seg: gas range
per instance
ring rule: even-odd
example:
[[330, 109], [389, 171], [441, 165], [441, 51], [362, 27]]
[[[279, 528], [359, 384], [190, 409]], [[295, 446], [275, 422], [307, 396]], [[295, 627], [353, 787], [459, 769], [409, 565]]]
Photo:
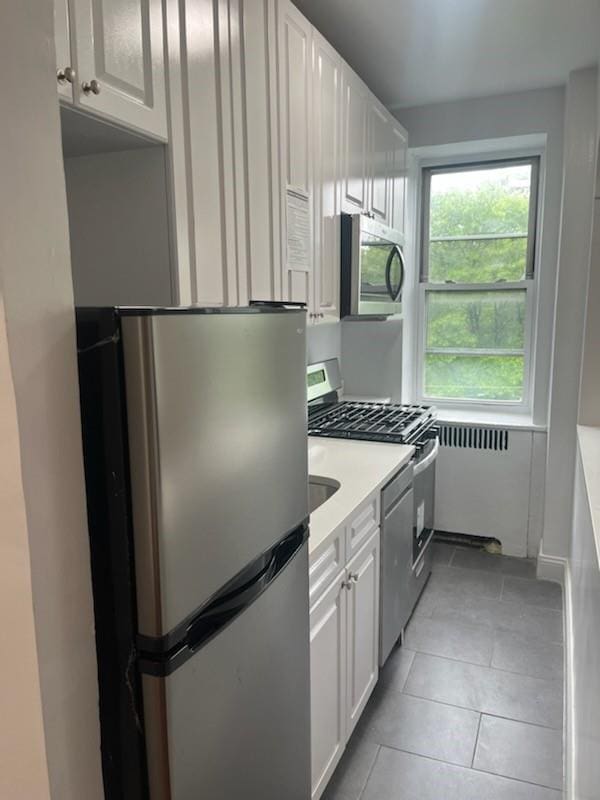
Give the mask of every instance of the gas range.
[[438, 435], [436, 408], [417, 404], [407, 405], [389, 403], [348, 401], [339, 398], [341, 383], [337, 362], [333, 360], [309, 366], [308, 371], [309, 415], [308, 430], [309, 436], [352, 439], [389, 443], [410, 444], [415, 446], [417, 458]]
[[437, 435], [435, 409], [425, 406], [375, 403], [367, 402], [351, 402], [342, 400], [329, 405], [309, 409], [309, 435], [407, 444], [415, 444], [424, 443]]

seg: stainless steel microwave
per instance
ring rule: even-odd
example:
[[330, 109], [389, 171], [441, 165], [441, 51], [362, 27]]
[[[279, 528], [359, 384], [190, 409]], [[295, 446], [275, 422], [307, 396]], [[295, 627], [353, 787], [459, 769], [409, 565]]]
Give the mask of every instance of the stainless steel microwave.
[[401, 298], [405, 275], [405, 264], [403, 251], [404, 241], [403, 236], [393, 229], [363, 214], [341, 214], [341, 287], [340, 308], [342, 317], [380, 317], [401, 313]]

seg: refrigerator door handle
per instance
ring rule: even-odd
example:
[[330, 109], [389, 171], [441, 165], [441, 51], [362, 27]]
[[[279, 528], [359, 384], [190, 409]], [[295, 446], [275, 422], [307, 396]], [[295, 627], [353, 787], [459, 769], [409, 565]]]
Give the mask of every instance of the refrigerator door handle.
[[159, 651], [153, 647], [140, 654], [139, 666], [143, 673], [159, 676], [169, 675], [197, 652], [259, 597], [286, 567], [300, 550], [308, 538], [308, 527], [303, 524], [284, 537], [266, 553], [263, 554], [220, 590], [203, 609], [199, 611], [188, 625], [185, 634], [178, 644], [166, 650]]

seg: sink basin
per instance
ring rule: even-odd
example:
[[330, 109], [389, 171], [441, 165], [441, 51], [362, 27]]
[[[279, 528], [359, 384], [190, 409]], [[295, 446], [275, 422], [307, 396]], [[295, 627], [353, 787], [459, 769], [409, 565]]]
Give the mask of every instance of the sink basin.
[[311, 513], [328, 500], [340, 487], [340, 483], [333, 479], [313, 475], [309, 475], [309, 513]]

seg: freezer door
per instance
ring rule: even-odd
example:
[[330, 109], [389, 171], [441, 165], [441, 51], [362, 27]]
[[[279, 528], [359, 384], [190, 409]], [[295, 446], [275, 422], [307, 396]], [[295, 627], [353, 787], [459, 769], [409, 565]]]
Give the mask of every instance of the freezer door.
[[306, 387], [305, 382], [305, 313], [288, 311], [279, 313], [161, 313], [122, 316], [122, 329], [127, 408], [139, 631], [144, 637], [164, 637], [182, 625], [237, 573], [307, 517]]
[[214, 800], [307, 800], [310, 796], [310, 722], [308, 596], [308, 555], [306, 543], [264, 593], [230, 624], [166, 679], [143, 675], [146, 739], [151, 800], [188, 800], [199, 798]]

